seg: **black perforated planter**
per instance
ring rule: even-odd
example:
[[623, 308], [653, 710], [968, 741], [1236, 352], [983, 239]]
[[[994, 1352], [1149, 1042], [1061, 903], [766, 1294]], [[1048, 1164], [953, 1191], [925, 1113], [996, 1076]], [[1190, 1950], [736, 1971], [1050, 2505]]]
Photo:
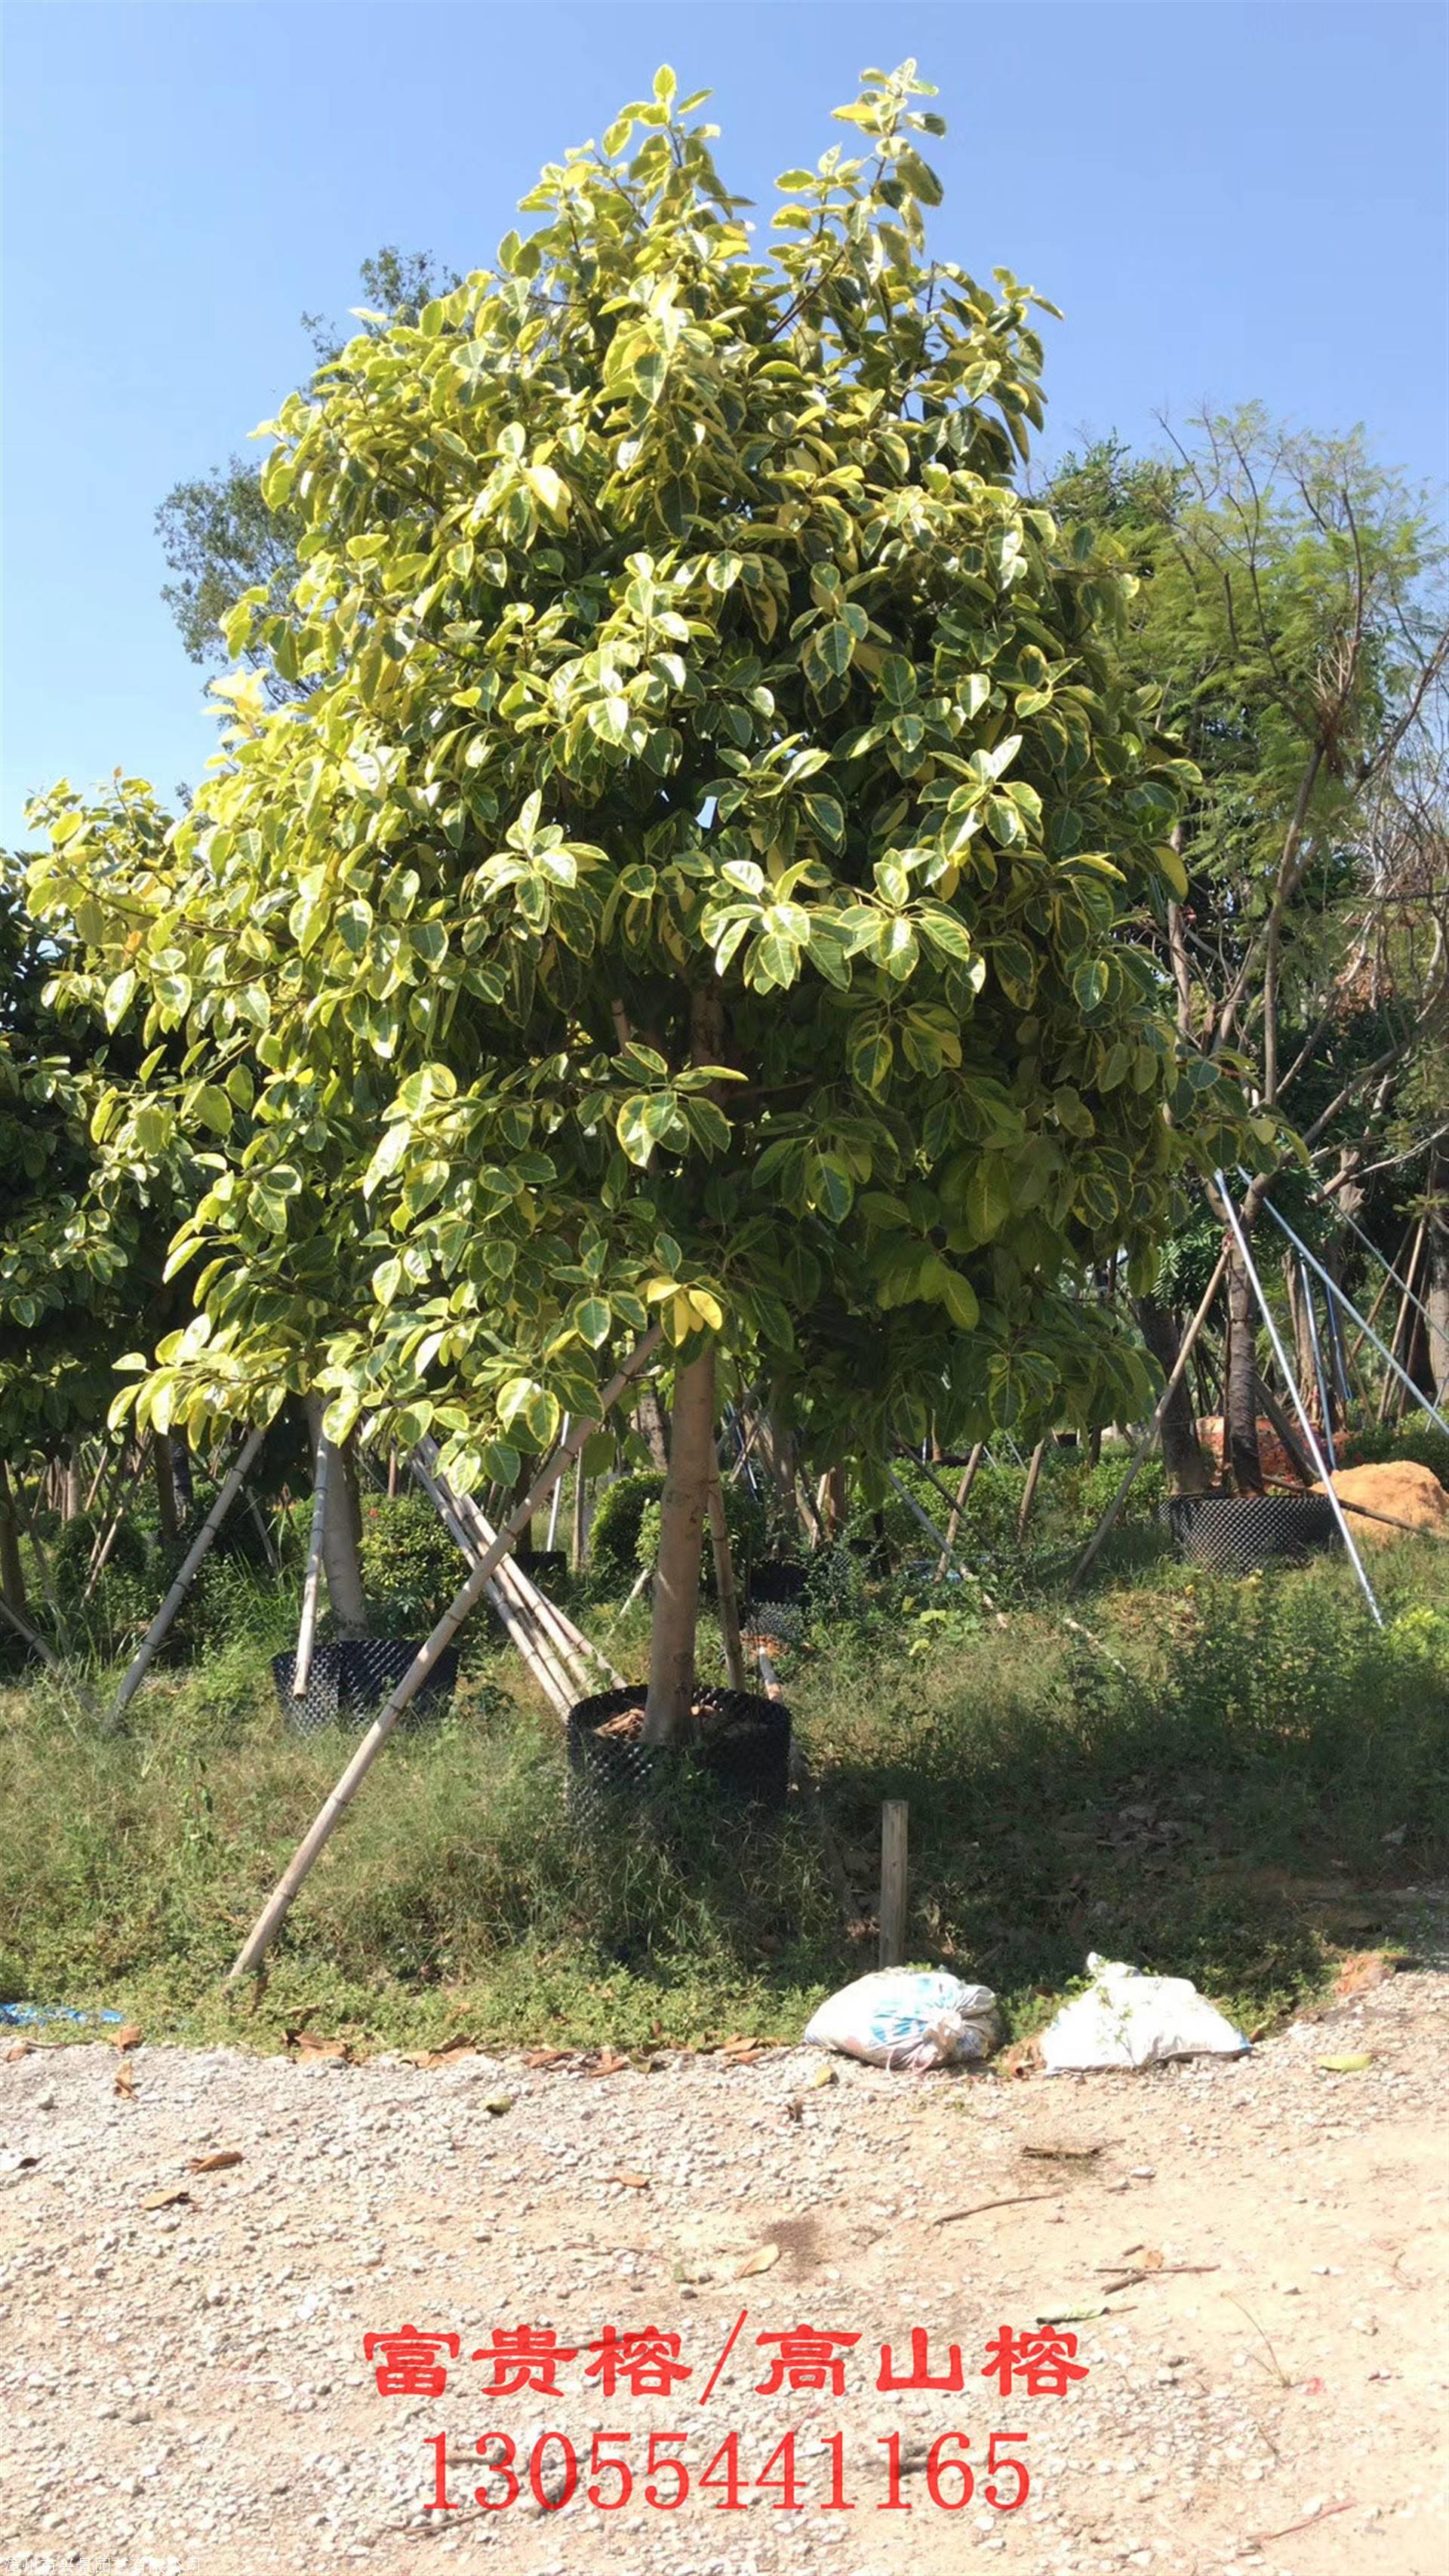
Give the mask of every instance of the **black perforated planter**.
[[806, 1569], [800, 1565], [780, 1562], [767, 1562], [755, 1566], [749, 1574], [747, 1590], [750, 1605], [796, 1605], [803, 1599], [806, 1583]]
[[636, 1734], [607, 1732], [612, 1721], [644, 1708], [647, 1686], [639, 1684], [592, 1696], [574, 1705], [566, 1725], [570, 1811], [583, 1822], [593, 1822], [664, 1793], [686, 1764], [728, 1804], [780, 1810], [788, 1794], [791, 1717], [784, 1703], [729, 1689], [698, 1691], [695, 1705], [702, 1711], [700, 1740], [688, 1747], [645, 1747]]
[[1332, 1546], [1338, 1531], [1332, 1507], [1326, 1496], [1306, 1493], [1257, 1495], [1215, 1494], [1173, 1497], [1158, 1507], [1179, 1556], [1219, 1573], [1247, 1574], [1273, 1561], [1301, 1559]]
[[[288, 1651], [273, 1658], [271, 1668], [279, 1705], [289, 1729], [304, 1736], [335, 1725], [365, 1729], [415, 1660], [421, 1643], [370, 1638], [316, 1645], [304, 1695], [299, 1700], [291, 1695], [296, 1653]], [[439, 1655], [430, 1673], [398, 1720], [401, 1727], [440, 1721], [451, 1700], [458, 1676], [458, 1649], [448, 1646]]]

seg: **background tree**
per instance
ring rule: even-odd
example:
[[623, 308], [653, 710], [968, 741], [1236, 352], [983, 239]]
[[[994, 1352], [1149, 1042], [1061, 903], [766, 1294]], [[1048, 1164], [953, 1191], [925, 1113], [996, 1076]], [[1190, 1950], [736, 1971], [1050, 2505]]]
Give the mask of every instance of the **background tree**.
[[[1124, 646], [1133, 674], [1160, 687], [1162, 719], [1185, 743], [1200, 770], [1178, 837], [1191, 885], [1169, 908], [1157, 946], [1184, 1042], [1247, 1073], [1267, 1146], [1279, 1119], [1302, 1134], [1310, 1160], [1297, 1179], [1287, 1146], [1266, 1150], [1243, 1209], [1249, 1228], [1271, 1186], [1335, 1267], [1352, 1240], [1324, 1204], [1360, 1219], [1374, 1177], [1423, 1178], [1444, 1125], [1443, 1037], [1449, 1018], [1449, 866], [1446, 861], [1444, 554], [1426, 503], [1372, 461], [1362, 441], [1290, 436], [1253, 411], [1201, 419], [1167, 459], [1135, 459], [1111, 439], [1069, 462], [1050, 489], [1054, 508], [1110, 532], [1139, 581]], [[1253, 1307], [1247, 1279], [1235, 1257], [1230, 1272], [1229, 1447], [1238, 1484], [1258, 1487]], [[1160, 1357], [1169, 1351], [1157, 1313], [1142, 1322]]]
[[1125, 594], [1090, 534], [1067, 544], [1012, 479], [1041, 411], [1031, 292], [924, 255], [924, 212], [941, 193], [918, 142], [938, 126], [909, 65], [840, 112], [869, 150], [784, 174], [773, 257], [763, 259], [669, 75], [524, 200], [539, 227], [411, 322], [356, 341], [280, 414], [265, 496], [305, 516], [304, 567], [280, 617], [259, 586], [227, 626], [234, 650], [265, 650], [304, 701], [268, 714], [260, 683], [237, 683], [230, 767], [139, 871], [122, 833], [65, 795], [47, 805], [57, 853], [34, 878], [45, 911], [94, 897], [77, 995], [117, 991], [150, 1040], [184, 1032], [186, 1075], [151, 1083], [130, 1114], [182, 1118], [226, 1094], [225, 1166], [172, 1247], [173, 1266], [201, 1255], [196, 1316], [140, 1390], [145, 1419], [197, 1422], [323, 1388], [332, 1437], [439, 1438], [454, 1483], [503, 1482], [594, 1405], [614, 1347], [661, 1319], [674, 1368], [646, 1732], [663, 1741], [689, 1725], [701, 1518], [723, 1367], [784, 1390], [829, 1457], [879, 1458], [932, 1414], [955, 1439], [1131, 1413], [1147, 1383], [1127, 1339], [1082, 1284], [1125, 1247], [1144, 1286], [1188, 1156], [1239, 1151], [1231, 1088], [1210, 1066], [1184, 1076], [1149, 942], [1184, 874], [1167, 837], [1185, 775], [1114, 649]]
[[[221, 623], [245, 592], [262, 590], [274, 612], [284, 612], [297, 577], [296, 547], [303, 523], [289, 507], [269, 505], [262, 488], [262, 457], [233, 455], [224, 467], [175, 485], [156, 511], [156, 525], [173, 579], [161, 589], [190, 659], [198, 664], [221, 668], [228, 658]], [[361, 264], [359, 275], [371, 314], [363, 318], [364, 334], [375, 334], [395, 321], [412, 322], [429, 299], [459, 282], [451, 272], [441, 272], [429, 253], [401, 253], [395, 246], [386, 246]], [[322, 316], [305, 314], [301, 319], [321, 363], [331, 362], [350, 335]], [[279, 679], [265, 653], [252, 658], [266, 669], [270, 694], [279, 702], [295, 694], [295, 685]]]

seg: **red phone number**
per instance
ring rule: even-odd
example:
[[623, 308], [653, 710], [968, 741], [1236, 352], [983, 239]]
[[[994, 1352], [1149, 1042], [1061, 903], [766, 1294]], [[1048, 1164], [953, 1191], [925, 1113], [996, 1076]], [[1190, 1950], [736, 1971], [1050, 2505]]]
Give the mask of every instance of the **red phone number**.
[[[692, 2437], [683, 2432], [595, 2432], [585, 2468], [568, 2434], [554, 2429], [539, 2434], [524, 2464], [513, 2436], [501, 2431], [485, 2433], [474, 2443], [489, 2481], [473, 2490], [473, 2501], [483, 2511], [505, 2511], [528, 2492], [543, 2511], [558, 2511], [573, 2501], [583, 2478], [587, 2503], [604, 2512], [624, 2510], [641, 2481], [644, 2506], [661, 2511], [679, 2510], [691, 2493], [691, 2476], [683, 2455]], [[839, 2431], [812, 2441], [828, 2458], [820, 2467], [827, 2491], [807, 2493], [799, 2465], [796, 2431], [787, 2431], [753, 2479], [740, 2463], [740, 2433], [731, 2431], [692, 2482], [720, 2510], [745, 2510], [747, 2487], [771, 2495], [776, 2510], [797, 2510], [811, 2504], [832, 2512], [858, 2509], [845, 2492], [845, 2435]], [[953, 2430], [934, 2440], [923, 2463], [929, 2503], [946, 2512], [962, 2511], [978, 2492], [969, 2436]], [[990, 2434], [979, 2493], [987, 2505], [1007, 2514], [1022, 2507], [1031, 2489], [1028, 2468], [1013, 2452], [1029, 2438], [1023, 2432]], [[878, 2447], [886, 2453], [887, 2496], [873, 2509], [910, 2512], [914, 2504], [902, 2492], [903, 2480], [923, 2464], [916, 2458], [903, 2467], [901, 2433], [878, 2437]], [[461, 2510], [461, 2500], [448, 2492], [448, 2435], [426, 2437], [434, 2456], [433, 2511]], [[648, 2442], [642, 2466], [623, 2456], [636, 2440]]]

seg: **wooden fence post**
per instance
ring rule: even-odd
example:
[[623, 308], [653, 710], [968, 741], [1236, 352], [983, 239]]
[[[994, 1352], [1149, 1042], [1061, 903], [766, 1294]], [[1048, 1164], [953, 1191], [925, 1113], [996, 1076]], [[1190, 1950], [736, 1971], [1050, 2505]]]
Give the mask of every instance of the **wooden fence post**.
[[881, 1872], [879, 1910], [879, 1966], [883, 1969], [901, 1965], [904, 1959], [906, 1946], [908, 1867], [908, 1803], [902, 1800], [887, 1800], [882, 1809]]

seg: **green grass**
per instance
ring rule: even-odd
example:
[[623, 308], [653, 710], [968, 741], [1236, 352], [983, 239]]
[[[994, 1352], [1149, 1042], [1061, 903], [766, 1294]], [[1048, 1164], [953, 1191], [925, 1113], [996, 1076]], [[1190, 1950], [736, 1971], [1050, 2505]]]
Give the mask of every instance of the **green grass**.
[[[106, 1739], [45, 1681], [0, 1692], [0, 1996], [121, 2006], [150, 2033], [275, 2045], [300, 2020], [368, 2046], [428, 2046], [460, 2031], [492, 2043], [678, 2044], [740, 2031], [795, 2037], [817, 1997], [874, 1962], [868, 1930], [851, 1935], [808, 1815], [728, 1830], [697, 1794], [664, 1821], [588, 1836], [566, 1814], [560, 1727], [529, 1703], [516, 1669], [480, 1638], [445, 1726], [393, 1740], [297, 1903], [261, 1993], [223, 1995], [219, 1981], [253, 1915], [347, 1756], [343, 1738], [298, 1743], [282, 1731], [264, 1660], [287, 1626], [287, 1604], [260, 1597], [230, 1643], [147, 1687], [122, 1734]], [[999, 1613], [922, 1586], [841, 1602], [786, 1667], [788, 1694], [864, 1919], [872, 1902], [880, 1800], [910, 1800], [913, 1953], [996, 1986], [1016, 2032], [1034, 2027], [1094, 1949], [1190, 1977], [1257, 2027], [1319, 1988], [1336, 1947], [1367, 1947], [1392, 1920], [1385, 1891], [1444, 1866], [1446, 1720], [1449, 1716], [1449, 1568], [1427, 1540], [1374, 1558], [1387, 1626], [1373, 1629], [1349, 1577], [1332, 1562], [1228, 1585], [1195, 1578], [1127, 1535], [1113, 1575], [1081, 1601], [1041, 1589]], [[608, 1640], [616, 1663], [640, 1669], [641, 1613]]]

